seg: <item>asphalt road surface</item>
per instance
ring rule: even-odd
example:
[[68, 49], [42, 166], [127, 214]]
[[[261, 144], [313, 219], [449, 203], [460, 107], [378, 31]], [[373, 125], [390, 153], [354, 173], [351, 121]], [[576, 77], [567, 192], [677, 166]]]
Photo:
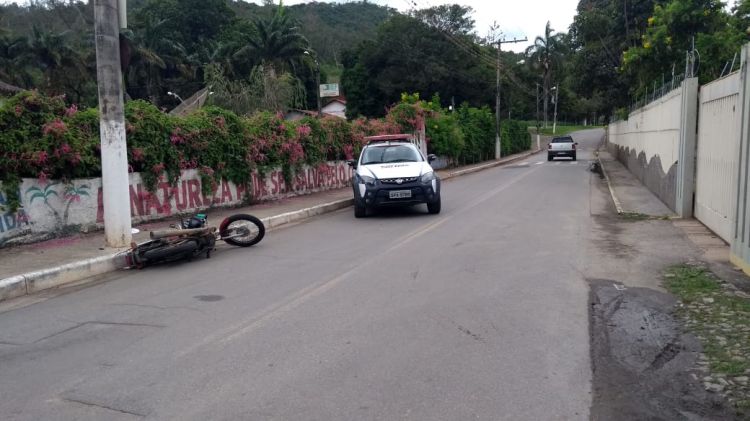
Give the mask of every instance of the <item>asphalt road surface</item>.
[[591, 380], [588, 322], [588, 285], [584, 277], [592, 195], [604, 194], [592, 188], [588, 162], [603, 133], [599, 130], [577, 133], [581, 149], [578, 163], [563, 158], [549, 163], [544, 152], [518, 162], [443, 182], [443, 213], [429, 216], [424, 208], [383, 213], [357, 220], [350, 208], [269, 233], [258, 246], [248, 249], [223, 246], [210, 259], [125, 272], [97, 284], [17, 308], [0, 306], [0, 414], [2, 420], [168, 419], [181, 420], [580, 420], [589, 419]]

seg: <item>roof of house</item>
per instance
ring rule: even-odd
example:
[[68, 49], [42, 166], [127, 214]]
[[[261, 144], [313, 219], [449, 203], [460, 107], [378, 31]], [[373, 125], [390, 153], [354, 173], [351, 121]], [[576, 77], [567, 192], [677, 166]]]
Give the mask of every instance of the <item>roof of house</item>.
[[14, 93], [21, 92], [25, 90], [23, 89], [15, 86], [4, 82], [0, 80], [0, 91]]
[[327, 105], [333, 102], [337, 102], [341, 103], [345, 105], [347, 104], [345, 97], [341, 96], [337, 96], [339, 97], [334, 97], [330, 98], [327, 104], [325, 105]]

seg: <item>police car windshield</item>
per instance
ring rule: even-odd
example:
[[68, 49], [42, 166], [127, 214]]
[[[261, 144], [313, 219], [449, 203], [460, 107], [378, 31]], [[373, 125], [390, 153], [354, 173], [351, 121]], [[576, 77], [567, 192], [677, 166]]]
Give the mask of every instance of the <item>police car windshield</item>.
[[403, 145], [388, 145], [386, 146], [370, 146], [365, 149], [362, 159], [362, 165], [386, 163], [405, 162], [417, 162], [421, 161], [421, 157], [415, 149], [409, 146]]

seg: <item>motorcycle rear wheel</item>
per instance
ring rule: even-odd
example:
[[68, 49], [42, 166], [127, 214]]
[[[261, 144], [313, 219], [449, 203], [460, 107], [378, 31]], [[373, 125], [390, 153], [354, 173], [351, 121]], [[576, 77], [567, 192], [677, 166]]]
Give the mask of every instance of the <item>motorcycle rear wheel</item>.
[[244, 247], [248, 247], [258, 243], [262, 240], [265, 234], [265, 227], [261, 220], [254, 216], [246, 214], [237, 214], [228, 217], [222, 221], [219, 231], [222, 239], [227, 243], [235, 246]]

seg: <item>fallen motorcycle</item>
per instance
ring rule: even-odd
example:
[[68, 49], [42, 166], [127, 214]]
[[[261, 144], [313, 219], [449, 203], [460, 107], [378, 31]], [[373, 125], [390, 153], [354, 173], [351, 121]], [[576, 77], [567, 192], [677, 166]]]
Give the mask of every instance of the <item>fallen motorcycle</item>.
[[203, 255], [208, 259], [215, 247], [217, 241], [223, 241], [228, 244], [241, 247], [249, 247], [261, 241], [265, 234], [265, 227], [261, 220], [254, 216], [245, 214], [235, 214], [224, 219], [218, 228], [208, 226], [206, 214], [198, 214], [190, 218], [182, 220], [179, 225], [172, 225], [170, 229], [154, 231], [150, 232], [150, 240], [139, 244], [133, 243], [125, 258], [128, 267], [139, 269], [152, 264], [182, 260], [190, 260], [195, 257]]

